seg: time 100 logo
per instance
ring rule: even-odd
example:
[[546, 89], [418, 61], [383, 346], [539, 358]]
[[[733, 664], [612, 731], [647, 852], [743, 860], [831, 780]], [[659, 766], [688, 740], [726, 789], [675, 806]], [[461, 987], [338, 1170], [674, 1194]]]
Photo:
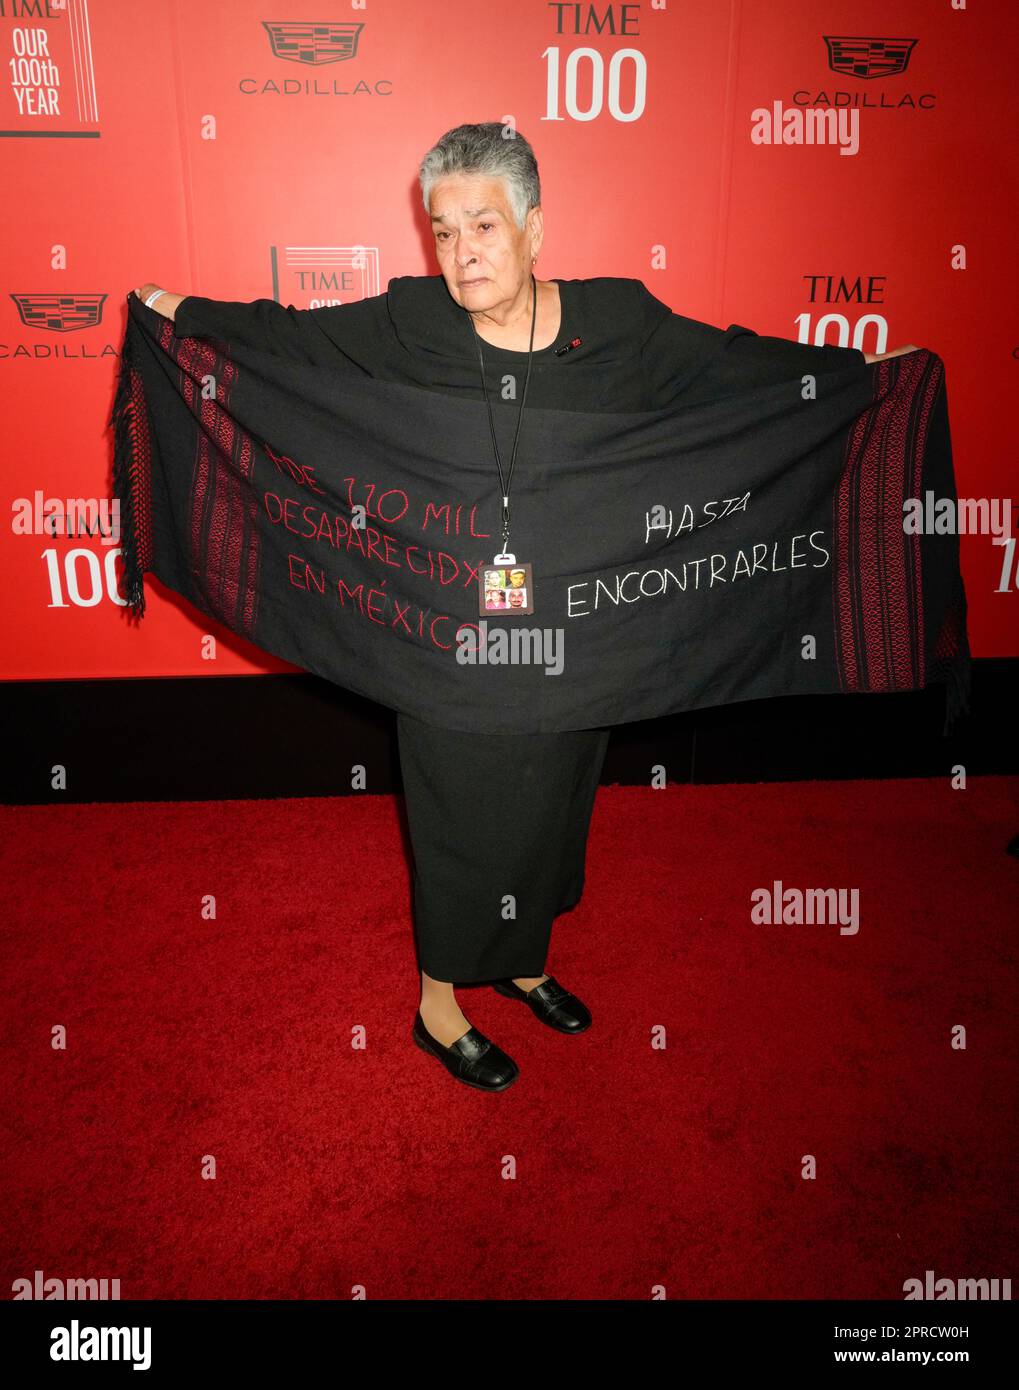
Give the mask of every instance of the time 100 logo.
[[50, 591], [49, 607], [93, 607], [108, 599], [120, 606], [127, 606], [127, 600], [120, 595], [115, 566], [116, 558], [122, 554], [120, 547], [108, 549], [102, 561], [94, 551], [84, 547], [76, 547], [61, 553], [51, 547], [41, 553], [46, 565]]
[[[541, 54], [547, 64], [547, 106], [543, 120], [560, 120], [591, 121], [598, 117], [606, 105], [611, 116], [619, 122], [631, 122], [640, 118], [645, 109], [647, 89], [647, 63], [643, 53], [633, 48], [618, 49], [611, 54], [607, 69], [603, 55], [597, 49], [582, 47], [570, 50], [562, 64], [560, 47], [551, 45]], [[577, 95], [581, 77], [590, 81], [590, 103], [583, 108]], [[565, 109], [565, 117], [560, 110], [560, 102]]]

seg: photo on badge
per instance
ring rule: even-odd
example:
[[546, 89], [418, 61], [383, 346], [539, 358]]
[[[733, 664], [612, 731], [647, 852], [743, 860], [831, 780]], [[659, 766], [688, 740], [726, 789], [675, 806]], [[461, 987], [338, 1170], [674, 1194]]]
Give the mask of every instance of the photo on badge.
[[483, 566], [479, 579], [480, 596], [479, 607], [481, 614], [496, 612], [527, 614], [533, 613], [533, 587], [530, 563], [519, 563], [511, 567]]

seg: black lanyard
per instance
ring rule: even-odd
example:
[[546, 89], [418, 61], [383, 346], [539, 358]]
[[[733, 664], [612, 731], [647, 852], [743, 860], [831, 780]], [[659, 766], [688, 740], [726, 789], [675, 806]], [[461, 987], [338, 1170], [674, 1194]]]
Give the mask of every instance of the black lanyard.
[[532, 273], [532, 318], [527, 367], [513, 443], [508, 476], [504, 481], [491, 403], [487, 389], [484, 361], [481, 344], [482, 340], [475, 327], [473, 315], [469, 315], [477, 343], [483, 388], [488, 412], [492, 442], [502, 490], [502, 552], [507, 553], [509, 533], [509, 499], [510, 483], [516, 456], [518, 440], [531, 369], [536, 317], [536, 281]]

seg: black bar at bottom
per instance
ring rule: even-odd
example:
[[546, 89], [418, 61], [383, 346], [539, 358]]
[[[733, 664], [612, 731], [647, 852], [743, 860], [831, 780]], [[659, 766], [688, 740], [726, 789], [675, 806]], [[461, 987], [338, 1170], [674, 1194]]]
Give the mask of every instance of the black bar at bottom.
[[[684, 1301], [653, 1297], [644, 1300], [556, 1300], [554, 1322], [541, 1319], [539, 1301], [414, 1301], [352, 1298], [341, 1301], [160, 1301], [10, 1302], [1, 1325], [4, 1369], [22, 1373], [18, 1384], [74, 1384], [81, 1378], [111, 1383], [123, 1375], [133, 1384], [212, 1385], [214, 1376], [286, 1374], [292, 1384], [331, 1384], [351, 1370], [365, 1374], [364, 1356], [376, 1374], [392, 1373], [400, 1344], [391, 1340], [417, 1307], [428, 1309], [430, 1338], [449, 1338], [447, 1353], [458, 1358], [474, 1345], [497, 1355], [502, 1366], [518, 1357], [521, 1373], [535, 1354], [528, 1342], [529, 1315], [538, 1314], [544, 1335], [542, 1361], [567, 1354], [574, 1376], [586, 1358], [618, 1353], [630, 1367], [626, 1378], [643, 1379], [642, 1371], [656, 1355], [680, 1381], [685, 1370], [753, 1370], [779, 1377], [786, 1371], [821, 1371], [870, 1365], [960, 1366], [989, 1375], [993, 1366], [1006, 1364], [1015, 1326], [1012, 1301]], [[133, 1360], [54, 1360], [51, 1347], [80, 1352], [95, 1341], [88, 1328], [138, 1329], [137, 1353], [150, 1359], [140, 1379]], [[598, 1310], [598, 1322], [571, 1323], [573, 1307]], [[403, 1353], [412, 1363], [426, 1354], [426, 1345], [417, 1339]], [[433, 1320], [440, 1313], [450, 1319], [440, 1327]], [[644, 1321], [632, 1321], [643, 1304]]]

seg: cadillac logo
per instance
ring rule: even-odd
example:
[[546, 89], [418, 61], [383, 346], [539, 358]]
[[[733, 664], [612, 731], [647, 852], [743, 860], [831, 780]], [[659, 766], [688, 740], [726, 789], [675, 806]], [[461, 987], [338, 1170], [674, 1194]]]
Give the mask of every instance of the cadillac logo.
[[356, 56], [358, 37], [365, 24], [361, 23], [326, 22], [322, 23], [302, 22], [262, 22], [269, 35], [274, 56], [304, 65], [322, 65], [350, 59]]
[[844, 36], [824, 36], [829, 56], [829, 66], [833, 71], [861, 79], [881, 78], [906, 71], [910, 54], [917, 40], [897, 38], [875, 38]]
[[17, 305], [21, 322], [28, 327], [62, 333], [93, 327], [101, 321], [102, 309], [107, 294], [41, 294], [11, 294], [12, 298]]

